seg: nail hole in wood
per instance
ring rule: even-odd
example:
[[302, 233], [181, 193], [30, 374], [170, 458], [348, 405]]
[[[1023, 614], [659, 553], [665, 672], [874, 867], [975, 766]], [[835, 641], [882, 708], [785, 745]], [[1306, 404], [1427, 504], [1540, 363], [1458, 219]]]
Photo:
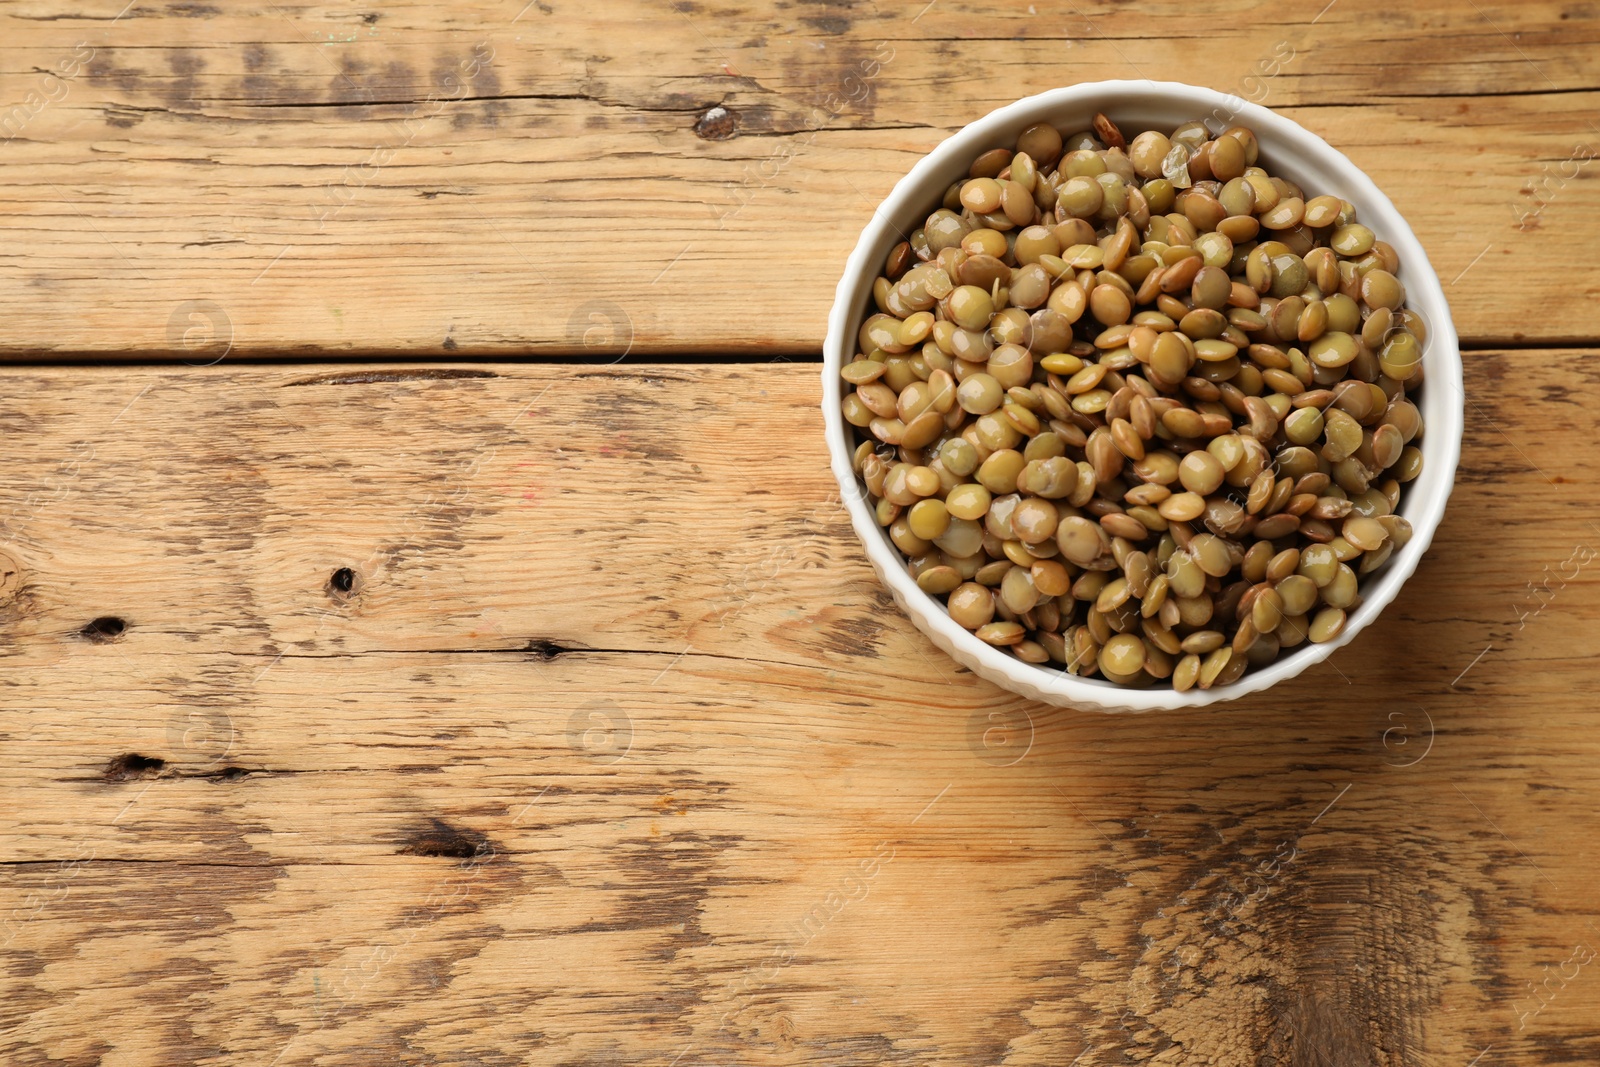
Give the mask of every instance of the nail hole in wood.
[[327, 587], [330, 596], [337, 598], [344, 598], [349, 596], [354, 590], [356, 583], [356, 576], [354, 571], [347, 567], [341, 567], [332, 572]]
[[720, 104], [709, 108], [699, 116], [693, 128], [693, 132], [702, 139], [717, 141], [729, 139], [737, 134], [739, 129], [739, 115], [732, 110]]
[[97, 643], [105, 643], [117, 639], [125, 632], [126, 624], [123, 619], [113, 616], [102, 616], [92, 620], [81, 629], [80, 633], [85, 639]]
[[158, 757], [148, 757], [134, 752], [112, 758], [107, 764], [103, 773], [104, 779], [109, 782], [119, 782], [153, 775], [164, 768], [166, 762]]
[[526, 650], [539, 660], [547, 662], [559, 656], [572, 650], [556, 642], [546, 639], [535, 639], [529, 643]]

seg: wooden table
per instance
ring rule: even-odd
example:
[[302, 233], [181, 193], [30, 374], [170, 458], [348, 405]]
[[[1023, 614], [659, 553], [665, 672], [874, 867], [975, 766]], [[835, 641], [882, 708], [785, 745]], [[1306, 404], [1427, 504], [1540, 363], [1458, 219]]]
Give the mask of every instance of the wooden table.
[[[0, 482], [0, 1063], [22, 1065], [1004, 1064], [1557, 1065], [1600, 1061], [1596, 638], [1599, 165], [1600, 9], [1570, 0], [1288, 3], [731, 3], [724, 0], [263, 5], [15, 0], [0, 13], [0, 412], [8, 473]], [[1274, 106], [1352, 156], [1409, 217], [1444, 281], [1464, 342], [1469, 401], [1463, 464], [1447, 518], [1423, 567], [1381, 621], [1328, 663], [1265, 695], [1195, 714], [1111, 718], [1024, 703], [956, 668], [878, 590], [832, 494], [817, 414], [819, 345], [836, 275], [872, 208], [914, 160], [952, 130], [1014, 97], [1079, 80], [1143, 76], [1205, 83]]]

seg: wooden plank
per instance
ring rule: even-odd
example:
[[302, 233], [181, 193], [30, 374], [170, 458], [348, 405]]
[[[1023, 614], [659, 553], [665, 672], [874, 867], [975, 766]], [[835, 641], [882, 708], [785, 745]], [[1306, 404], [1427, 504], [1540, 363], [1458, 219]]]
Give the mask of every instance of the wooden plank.
[[403, 4], [372, 11], [297, 2], [226, 15], [206, 5], [120, 6], [67, 15], [31, 0], [0, 13], [0, 219], [0, 287], [8, 312], [0, 357], [179, 357], [198, 363], [233, 355], [605, 353], [801, 353], [817, 349], [837, 272], [872, 208], [920, 155], [958, 126], [1016, 97], [1072, 81], [1147, 75], [1206, 84], [1278, 107], [1346, 152], [1397, 200], [1447, 282], [1462, 336], [1470, 343], [1585, 343], [1598, 337], [1581, 309], [1600, 284], [1583, 220], [1600, 210], [1593, 174], [1600, 14], [1567, 3], [1427, 4], [1402, 12], [1370, 0], [1293, 13], [1242, 0], [1214, 5], [1201, 23], [1187, 4], [1039, 3], [1027, 18], [950, 2], [863, 14], [835, 4], [770, 10], [697, 2], [646, 10], [612, 0], [580, 5]]
[[[1502, 1063], [1576, 1064], [1596, 1057], [1596, 858], [1586, 840], [1598, 796], [1591, 654], [1600, 623], [1581, 468], [1557, 458], [1586, 454], [1600, 352], [1521, 350], [1470, 355], [1469, 431], [1456, 496], [1428, 560], [1383, 620], [1299, 682], [1203, 715], [1104, 718], [1017, 701], [949, 664], [882, 598], [832, 506], [816, 424], [816, 368], [307, 367], [13, 369], [3, 374], [15, 474], [0, 494], [7, 554], [0, 731], [9, 757], [0, 791], [0, 1057], [7, 1061], [513, 1064], [525, 1062], [1195, 1062], [1469, 1062], [1488, 1046]], [[358, 572], [349, 599], [325, 588], [339, 565]], [[743, 562], [759, 568], [734, 595], [725, 582]]]
[[[1476, 695], [1429, 695], [1437, 743], [1417, 766], [1384, 731], [1423, 721], [1387, 718], [1370, 691], [1330, 684], [1323, 694], [1161, 725], [1159, 740], [1127, 723], [983, 702], [975, 685], [951, 691], [903, 679], [894, 698], [863, 685], [864, 708], [837, 707], [804, 694], [823, 674], [691, 659], [657, 682], [657, 665], [595, 660], [535, 673], [525, 664], [410, 655], [311, 665], [274, 678], [239, 731], [237, 781], [173, 776], [106, 784], [94, 776], [100, 754], [158, 739], [73, 699], [74, 737], [28, 748], [70, 748], [88, 772], [72, 781], [7, 782], [9, 808], [53, 835], [52, 862], [9, 869], [3, 914], [24, 910], [5, 955], [8, 1055], [39, 1047], [184, 1063], [209, 1055], [264, 1062], [366, 1062], [356, 1050], [452, 1056], [665, 1059], [692, 1045], [697, 1062], [782, 1060], [780, 1053], [1039, 1063], [1097, 1048], [1100, 1062], [1151, 1060], [1170, 1041], [1207, 1063], [1254, 1058], [1320, 1034], [1379, 1063], [1469, 1059], [1488, 1044], [1518, 1063], [1576, 1063], [1593, 1052], [1594, 974], [1567, 961], [1594, 940], [1593, 861], [1577, 839], [1596, 802], [1579, 713], [1550, 714], [1550, 692], [1516, 698], [1522, 661], [1486, 669]], [[569, 745], [568, 711], [601, 690], [631, 717], [632, 744], [623, 760]], [[968, 723], [978, 709], [1033, 716], [1033, 749], [1012, 768], [975, 757]], [[1546, 1008], [1526, 991], [1567, 962], [1569, 980], [1545, 990]], [[388, 748], [408, 748], [409, 770], [390, 769]], [[371, 738], [352, 762], [342, 732]], [[433, 688], [396, 684], [425, 669]]]
[[[840, 506], [821, 440], [818, 367], [456, 366], [8, 369], [0, 393], [17, 398], [0, 427], [20, 447], [0, 493], [0, 544], [16, 571], [6, 626], [15, 640], [82, 650], [77, 633], [101, 615], [125, 621], [115, 648], [131, 654], [209, 649], [270, 657], [381, 650], [432, 652], [584, 649], [749, 656], [814, 665], [884, 653], [894, 608], [876, 587]], [[1468, 353], [1468, 460], [1439, 541], [1465, 552], [1467, 538], [1494, 537], [1499, 601], [1512, 622], [1513, 593], [1563, 561], [1590, 527], [1570, 503], [1578, 470], [1548, 457], [1583, 455], [1596, 430], [1585, 398], [1600, 382], [1600, 353], [1532, 350]], [[1444, 591], [1454, 610], [1476, 601], [1477, 588]], [[351, 571], [348, 595], [333, 586], [342, 569]]]

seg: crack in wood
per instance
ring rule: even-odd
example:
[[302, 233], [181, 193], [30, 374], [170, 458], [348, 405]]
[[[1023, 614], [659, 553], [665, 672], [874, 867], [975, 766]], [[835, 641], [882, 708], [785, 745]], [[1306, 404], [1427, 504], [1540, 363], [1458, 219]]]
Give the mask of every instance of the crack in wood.
[[473, 379], [493, 379], [501, 376], [491, 371], [463, 368], [423, 366], [415, 369], [339, 372], [304, 378], [282, 383], [282, 387], [296, 387], [318, 385], [340, 385], [386, 383], [397, 383], [411, 381]]

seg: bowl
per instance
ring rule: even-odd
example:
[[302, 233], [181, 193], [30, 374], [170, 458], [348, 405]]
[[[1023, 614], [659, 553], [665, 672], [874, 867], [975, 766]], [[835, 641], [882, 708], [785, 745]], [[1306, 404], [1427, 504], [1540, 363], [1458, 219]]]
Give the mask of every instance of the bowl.
[[[829, 317], [823, 364], [823, 412], [831, 465], [854, 528], [880, 580], [917, 627], [954, 660], [990, 682], [1028, 698], [1055, 705], [1104, 712], [1139, 712], [1204, 706], [1257, 693], [1296, 676], [1350, 642], [1393, 601], [1424, 555], [1442, 518], [1455, 476], [1464, 424], [1464, 397], [1458, 341], [1440, 282], [1419, 242], [1393, 204], [1357, 166], [1317, 136], [1270, 110], [1214, 90], [1177, 83], [1116, 80], [1080, 84], [1035, 95], [996, 110], [947, 138], [916, 164], [875, 211], [848, 260]], [[949, 618], [943, 603], [921, 590], [906, 569], [904, 558], [877, 523], [852, 465], [852, 428], [842, 419], [840, 369], [855, 353], [856, 335], [876, 277], [889, 251], [936, 209], [945, 189], [985, 150], [1013, 145], [1021, 129], [1046, 121], [1067, 132], [1088, 128], [1096, 111], [1109, 115], [1130, 137], [1143, 129], [1171, 130], [1187, 120], [1202, 119], [1215, 134], [1235, 124], [1251, 127], [1258, 135], [1263, 166], [1301, 185], [1309, 195], [1335, 194], [1355, 204], [1360, 219], [1398, 252], [1409, 307], [1424, 317], [1428, 333], [1423, 355], [1424, 386], [1415, 400], [1424, 419], [1422, 474], [1406, 486], [1398, 512], [1414, 526], [1414, 537], [1362, 582], [1362, 602], [1349, 616], [1342, 635], [1324, 644], [1305, 644], [1223, 687], [1179, 692], [1163, 685], [1140, 689], [1068, 674], [1064, 668], [1026, 663], [985, 643]]]

